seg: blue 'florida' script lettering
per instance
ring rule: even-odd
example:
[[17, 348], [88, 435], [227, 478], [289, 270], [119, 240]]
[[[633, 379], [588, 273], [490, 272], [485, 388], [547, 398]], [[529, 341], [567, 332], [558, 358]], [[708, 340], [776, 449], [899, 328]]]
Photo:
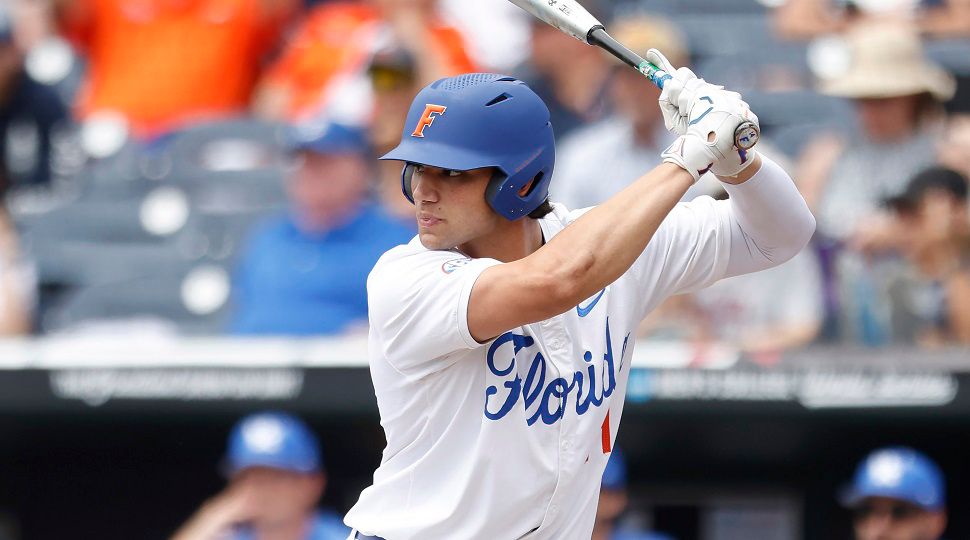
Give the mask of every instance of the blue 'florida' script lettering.
[[[487, 351], [487, 367], [494, 376], [506, 378], [501, 388], [490, 384], [486, 389], [484, 413], [489, 420], [500, 420], [513, 409], [521, 396], [524, 408], [529, 412], [535, 405], [534, 412], [526, 419], [529, 426], [541, 419], [544, 424], [551, 425], [562, 418], [566, 410], [570, 395], [575, 389], [574, 405], [577, 415], [584, 415], [591, 406], [598, 407], [616, 390], [616, 375], [622, 367], [630, 333], [625, 336], [622, 346], [619, 365], [615, 365], [608, 318], [606, 324], [606, 350], [603, 363], [598, 376], [592, 353], [586, 350], [583, 357], [588, 366], [585, 370], [576, 370], [569, 379], [560, 377], [554, 378], [547, 382], [547, 363], [541, 352], [535, 352], [524, 381], [515, 370], [516, 357], [521, 350], [531, 348], [535, 343], [534, 337], [507, 332], [496, 339]], [[504, 401], [496, 398], [500, 391], [504, 394]], [[507, 379], [515, 371], [514, 379]], [[494, 407], [501, 401], [497, 411]]]

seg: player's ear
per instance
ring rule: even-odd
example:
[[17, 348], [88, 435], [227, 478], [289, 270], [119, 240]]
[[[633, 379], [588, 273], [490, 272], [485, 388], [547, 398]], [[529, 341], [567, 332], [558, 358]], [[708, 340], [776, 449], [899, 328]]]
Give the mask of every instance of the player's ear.
[[524, 197], [530, 192], [533, 185], [535, 181], [535, 177], [533, 180], [531, 180], [518, 191], [518, 194], [520, 197]]

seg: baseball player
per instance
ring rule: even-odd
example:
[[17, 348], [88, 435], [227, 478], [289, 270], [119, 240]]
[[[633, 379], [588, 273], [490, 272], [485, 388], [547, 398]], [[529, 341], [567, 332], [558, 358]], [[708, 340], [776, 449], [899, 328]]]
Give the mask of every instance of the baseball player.
[[[663, 154], [664, 162], [600, 206], [575, 212], [547, 200], [556, 157], [547, 107], [523, 82], [498, 74], [469, 74], [440, 80], [424, 88], [411, 103], [400, 145], [382, 158], [403, 161], [403, 192], [415, 205], [419, 234], [409, 244], [392, 249], [380, 259], [368, 278], [370, 368], [387, 444], [374, 479], [345, 518], [354, 539], [590, 539], [601, 481], [622, 413], [636, 326], [646, 313], [670, 295], [703, 287], [723, 277], [760, 270], [787, 260], [804, 247], [814, 231], [814, 219], [789, 176], [767, 158], [734, 149], [734, 129], [746, 119], [757, 121], [739, 95], [702, 81], [684, 67], [677, 71], [655, 50], [647, 58], [663, 64], [671, 75], [660, 98], [667, 125], [680, 136]], [[722, 178], [731, 200], [700, 199], [677, 205], [688, 188], [708, 169]]]
[[939, 540], [946, 527], [945, 484], [942, 472], [932, 460], [918, 451], [904, 447], [889, 447], [873, 451], [859, 464], [851, 484], [842, 495], [841, 503], [853, 512], [853, 521], [856, 540]]

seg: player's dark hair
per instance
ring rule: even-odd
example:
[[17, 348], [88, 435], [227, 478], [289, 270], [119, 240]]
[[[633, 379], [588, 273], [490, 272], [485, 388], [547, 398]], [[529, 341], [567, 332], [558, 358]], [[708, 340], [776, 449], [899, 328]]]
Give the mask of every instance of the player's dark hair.
[[540, 219], [544, 217], [553, 211], [552, 205], [547, 198], [541, 205], [527, 215], [528, 217], [534, 219]]

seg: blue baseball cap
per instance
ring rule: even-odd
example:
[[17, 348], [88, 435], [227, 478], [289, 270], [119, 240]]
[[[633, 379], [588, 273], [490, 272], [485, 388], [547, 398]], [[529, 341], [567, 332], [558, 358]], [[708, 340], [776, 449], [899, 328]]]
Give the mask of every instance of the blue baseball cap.
[[883, 497], [907, 502], [928, 510], [939, 510], [945, 508], [945, 482], [941, 470], [930, 458], [912, 448], [902, 447], [889, 447], [874, 451], [866, 457], [856, 470], [852, 484], [843, 491], [841, 501], [843, 505], [850, 508], [858, 505], [865, 499], [871, 497]]
[[325, 121], [317, 121], [291, 126], [286, 133], [286, 144], [288, 149], [293, 152], [306, 151], [322, 154], [367, 154], [370, 149], [369, 142], [365, 130], [356, 126]]
[[229, 437], [227, 454], [225, 460], [228, 475], [233, 475], [244, 469], [252, 467], [265, 467], [301, 473], [310, 473], [323, 470], [323, 463], [319, 441], [306, 424], [294, 416], [282, 412], [266, 411], [245, 417], [235, 425]]
[[627, 467], [625, 459], [622, 452], [619, 448], [613, 448], [604, 471], [601, 483], [601, 489], [618, 490], [626, 489], [627, 479]]

